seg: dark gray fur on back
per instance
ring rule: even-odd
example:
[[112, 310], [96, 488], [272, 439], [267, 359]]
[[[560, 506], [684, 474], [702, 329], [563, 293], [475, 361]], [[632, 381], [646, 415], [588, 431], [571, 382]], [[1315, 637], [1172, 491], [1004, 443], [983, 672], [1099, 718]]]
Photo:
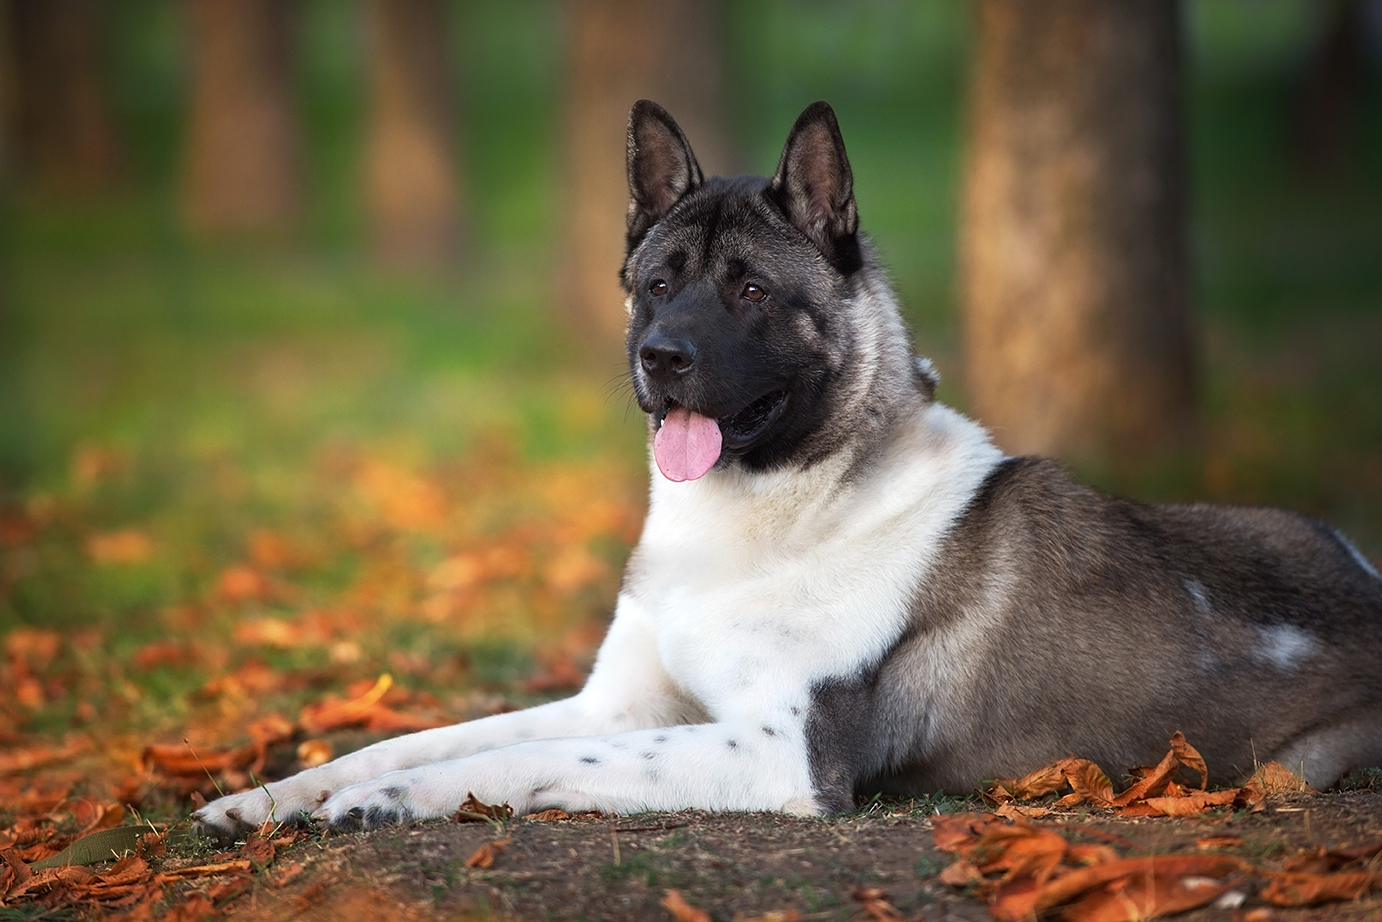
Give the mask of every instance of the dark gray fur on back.
[[946, 541], [939, 563], [917, 593], [910, 629], [869, 674], [818, 685], [809, 727], [814, 778], [836, 809], [846, 809], [857, 791], [969, 791], [982, 779], [1015, 775], [1069, 754], [1091, 758], [1112, 773], [1157, 761], [1173, 731], [1180, 730], [1201, 750], [1217, 782], [1240, 779], [1258, 762], [1296, 752], [1313, 736], [1338, 741], [1353, 754], [1325, 771], [1332, 774], [1382, 759], [1382, 662], [1382, 581], [1366, 571], [1335, 532], [1311, 518], [1282, 510], [1202, 505], [1153, 507], [1113, 498], [1071, 482], [1058, 466], [1038, 458], [1015, 458], [997, 468]]

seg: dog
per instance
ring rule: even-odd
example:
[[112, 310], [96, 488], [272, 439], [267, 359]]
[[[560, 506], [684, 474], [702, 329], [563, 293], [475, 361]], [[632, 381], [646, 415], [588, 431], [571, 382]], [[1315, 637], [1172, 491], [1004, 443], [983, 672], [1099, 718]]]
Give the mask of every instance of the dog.
[[384, 741], [273, 784], [211, 802], [193, 817], [202, 830], [222, 838], [273, 820], [304, 817], [339, 831], [450, 815], [469, 794], [523, 813], [541, 808], [622, 813], [656, 810], [778, 811], [816, 815], [852, 810], [857, 794], [967, 792], [982, 779], [1019, 775], [1063, 756], [1082, 755], [1108, 767], [1153, 764], [1177, 729], [1197, 745], [1220, 783], [1250, 775], [1257, 760], [1277, 760], [1323, 788], [1354, 767], [1382, 764], [1382, 579], [1368, 560], [1328, 525], [1284, 510], [1197, 505], [1149, 507], [1076, 485], [1053, 462], [1003, 455], [979, 425], [934, 400], [937, 375], [915, 355], [888, 281], [859, 225], [850, 166], [833, 109], [818, 101], [795, 121], [773, 177], [705, 178], [680, 127], [653, 101], [635, 103], [628, 124], [627, 343], [634, 394], [650, 425], [652, 477], [647, 523], [629, 561], [612, 622], [585, 687], [570, 699]]

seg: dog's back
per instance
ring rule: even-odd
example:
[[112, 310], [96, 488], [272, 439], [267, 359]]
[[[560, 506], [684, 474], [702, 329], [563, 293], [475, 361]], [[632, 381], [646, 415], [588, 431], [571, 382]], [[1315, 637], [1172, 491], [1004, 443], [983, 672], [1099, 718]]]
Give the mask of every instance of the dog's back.
[[1057, 465], [1018, 457], [997, 467], [947, 537], [940, 561], [917, 592], [911, 629], [873, 672], [825, 691], [818, 733], [846, 713], [871, 725], [852, 745], [860, 787], [910, 791], [969, 790], [979, 778], [993, 778], [1078, 753], [1115, 771], [1156, 759], [1171, 733], [1182, 729], [1201, 751], [1218, 781], [1249, 775], [1256, 761], [1277, 760], [1324, 786], [1352, 767], [1382, 763], [1382, 578], [1337, 532], [1310, 518], [1283, 510], [1200, 505], [1153, 507], [1116, 499], [1071, 482]]

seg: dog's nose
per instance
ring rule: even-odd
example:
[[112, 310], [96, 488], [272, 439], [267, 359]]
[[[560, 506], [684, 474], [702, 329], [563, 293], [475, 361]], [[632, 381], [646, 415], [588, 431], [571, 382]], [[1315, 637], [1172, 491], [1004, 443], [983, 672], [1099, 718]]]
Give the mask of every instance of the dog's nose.
[[655, 376], [665, 376], [673, 374], [683, 374], [691, 370], [694, 364], [697, 349], [690, 341], [672, 338], [659, 333], [653, 333], [644, 343], [639, 353], [641, 364], [647, 374]]

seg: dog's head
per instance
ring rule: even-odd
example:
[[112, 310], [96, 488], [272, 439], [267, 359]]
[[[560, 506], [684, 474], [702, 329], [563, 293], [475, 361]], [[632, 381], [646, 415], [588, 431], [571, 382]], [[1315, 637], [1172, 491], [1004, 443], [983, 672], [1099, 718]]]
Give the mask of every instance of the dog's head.
[[824, 101], [808, 107], [793, 126], [773, 177], [704, 178], [686, 137], [665, 109], [644, 99], [633, 106], [628, 127], [628, 250], [622, 276], [631, 311], [627, 345], [637, 401], [650, 418], [657, 464], [671, 480], [697, 479], [716, 465], [740, 464], [753, 471], [812, 461], [830, 450], [829, 439], [845, 437], [838, 420], [843, 401], [859, 392], [857, 371], [848, 367], [860, 352], [859, 279], [868, 267], [867, 247], [860, 236], [850, 167], [834, 112]]

